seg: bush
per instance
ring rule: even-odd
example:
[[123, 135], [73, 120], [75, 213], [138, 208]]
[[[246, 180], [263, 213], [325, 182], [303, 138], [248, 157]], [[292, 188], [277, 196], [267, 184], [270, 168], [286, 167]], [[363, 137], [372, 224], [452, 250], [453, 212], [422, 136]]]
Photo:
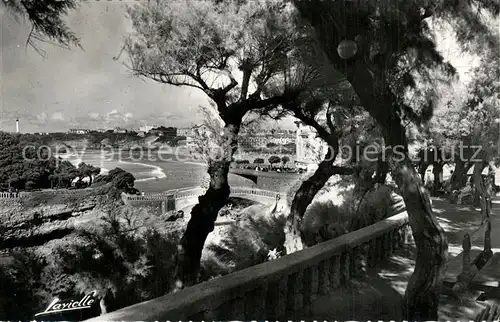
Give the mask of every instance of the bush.
[[355, 196], [352, 189], [347, 191], [343, 194], [344, 200], [343, 204], [339, 206], [334, 205], [331, 201], [325, 202], [315, 202], [310, 205], [307, 210], [303, 220], [301, 229], [306, 245], [311, 246], [324, 241], [336, 238], [346, 233], [357, 230], [375, 223], [391, 216], [398, 210], [395, 206], [402, 198], [394, 198], [393, 191], [391, 187], [383, 185], [370, 191], [364, 195], [360, 202], [359, 196]]
[[269, 157], [268, 162], [271, 164], [279, 163], [281, 162], [281, 158], [277, 156], [273, 155], [274, 156]]
[[92, 227], [79, 231], [70, 239], [65, 239], [63, 243], [58, 243], [50, 250], [50, 258], [32, 251], [13, 252], [14, 261], [5, 267], [0, 267], [0, 320], [12, 319], [27, 320], [32, 318], [33, 314], [44, 310], [53, 297], [74, 298], [94, 290], [98, 291], [100, 297], [104, 297], [108, 311], [163, 295], [171, 290], [175, 269], [174, 257], [179, 236], [177, 233], [163, 233], [151, 227], [144, 227], [145, 222], [143, 214], [125, 207], [115, 208]]
[[327, 202], [313, 202], [308, 208], [304, 217], [301, 229], [303, 234], [305, 245], [311, 246], [324, 241], [336, 238], [348, 232], [351, 213], [344, 207], [335, 206], [331, 200]]
[[262, 263], [267, 261], [269, 252], [273, 250], [277, 249], [278, 253], [284, 253], [283, 245], [285, 240], [284, 229], [286, 219], [283, 214], [271, 214], [268, 206], [254, 205], [243, 210], [239, 220], [235, 224], [229, 228], [227, 234], [220, 243], [207, 245], [207, 250], [202, 262], [202, 278], [204, 280], [223, 275]]
[[43, 279], [45, 269], [47, 262], [43, 257], [30, 250], [22, 250], [9, 253], [13, 258], [12, 262], [5, 266], [0, 266], [0, 320], [27, 320], [32, 318], [35, 313], [43, 311], [51, 299], [51, 294], [49, 293], [48, 286], [55, 285], [54, 281], [50, 282]]

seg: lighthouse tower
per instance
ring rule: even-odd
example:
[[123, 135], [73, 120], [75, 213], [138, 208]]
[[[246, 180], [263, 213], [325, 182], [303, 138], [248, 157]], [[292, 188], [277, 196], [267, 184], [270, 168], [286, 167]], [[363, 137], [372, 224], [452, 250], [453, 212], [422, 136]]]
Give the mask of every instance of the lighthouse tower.
[[19, 119], [16, 119], [16, 133], [20, 133], [19, 123]]

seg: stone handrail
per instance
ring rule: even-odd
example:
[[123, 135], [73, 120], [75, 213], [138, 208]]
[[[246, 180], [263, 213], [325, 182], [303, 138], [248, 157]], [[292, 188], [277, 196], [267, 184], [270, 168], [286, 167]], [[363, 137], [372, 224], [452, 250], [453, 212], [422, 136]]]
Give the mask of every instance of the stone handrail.
[[94, 191], [94, 188], [85, 188], [83, 189], [47, 189], [35, 191], [25, 191], [14, 193], [16, 192], [0, 192], [0, 199], [12, 199], [25, 198], [34, 195], [55, 195], [53, 194], [62, 195], [75, 195], [82, 194], [88, 192]]
[[12, 192], [0, 192], [0, 199], [16, 199], [23, 198], [29, 196], [29, 193], [25, 192], [16, 192], [18, 193]]
[[310, 312], [312, 303], [318, 294], [326, 294], [330, 291], [338, 288], [350, 280], [352, 276], [363, 276], [367, 266], [373, 267], [379, 260], [389, 255], [396, 249], [405, 245], [409, 237], [408, 214], [403, 212], [375, 224], [278, 259], [251, 267], [186, 288], [178, 292], [140, 303], [94, 318], [88, 321], [161, 320], [253, 320], [284, 319], [290, 312], [299, 311], [306, 315]]
[[[125, 195], [125, 199], [128, 201], [162, 201], [167, 199], [172, 196], [176, 199], [184, 199], [188, 198], [197, 197], [203, 194], [207, 190], [200, 187], [193, 187], [180, 190], [171, 190], [161, 193], [157, 194], [139, 195]], [[253, 195], [275, 199], [277, 195], [283, 196], [283, 194], [279, 194], [278, 192], [254, 188], [242, 187], [231, 187], [231, 195]]]

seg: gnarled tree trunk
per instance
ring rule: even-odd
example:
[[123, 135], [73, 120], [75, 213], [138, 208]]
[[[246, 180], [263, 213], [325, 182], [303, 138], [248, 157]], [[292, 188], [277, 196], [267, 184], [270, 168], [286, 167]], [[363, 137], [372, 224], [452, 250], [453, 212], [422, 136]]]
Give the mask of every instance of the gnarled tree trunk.
[[472, 163], [470, 163], [466, 164], [459, 156], [456, 156], [455, 168], [453, 173], [451, 177], [451, 187], [452, 191], [455, 190], [459, 190], [463, 187], [464, 187], [467, 182], [467, 174], [468, 170], [472, 167]]
[[360, 99], [362, 105], [383, 129], [385, 142], [396, 150], [391, 163], [392, 174], [397, 184], [405, 202], [417, 250], [416, 266], [405, 292], [404, 318], [411, 321], [422, 320], [438, 320], [438, 302], [447, 250], [447, 243], [442, 229], [434, 216], [429, 199], [409, 157], [405, 129], [402, 125], [397, 108], [399, 101], [394, 95], [386, 82], [384, 66], [371, 64], [368, 68], [365, 57], [370, 55], [361, 36], [359, 49], [351, 59], [342, 59], [336, 49], [343, 39], [353, 39], [367, 31], [370, 26], [367, 18], [355, 16], [357, 3], [328, 1], [293, 0], [301, 16], [309, 22], [315, 30], [319, 45], [333, 68], [345, 76]]
[[474, 187], [474, 201], [477, 200], [481, 208], [482, 220], [484, 220], [486, 216], [486, 197], [488, 197], [484, 180], [482, 176], [482, 172], [486, 164], [483, 160], [475, 162], [474, 163], [473, 177]]
[[441, 189], [442, 185], [441, 179], [440, 176], [443, 170], [443, 164], [440, 162], [434, 162], [433, 165], [434, 185], [434, 189], [433, 194], [437, 196], [437, 192]]
[[290, 211], [285, 229], [285, 247], [288, 254], [304, 249], [304, 237], [301, 231], [301, 223], [307, 208], [311, 203], [316, 195], [325, 185], [330, 178], [331, 177], [336, 174], [351, 174], [353, 170], [346, 168], [339, 167], [333, 165], [335, 159], [338, 153], [338, 148], [334, 153], [330, 148], [323, 161], [318, 166], [314, 173], [307, 179], [303, 181], [301, 185], [295, 194], [290, 207]]
[[223, 206], [227, 204], [230, 193], [230, 188], [228, 182], [228, 176], [231, 160], [237, 148], [237, 138], [241, 123], [241, 118], [236, 118], [230, 122], [226, 122], [224, 129], [224, 140], [222, 148], [224, 155], [216, 160], [209, 160], [208, 172], [210, 176], [210, 182], [209, 187], [205, 194], [199, 197], [198, 202], [191, 211], [191, 217], [188, 223], [185, 231], [178, 246], [176, 269], [175, 290], [190, 286], [196, 283], [200, 267], [200, 261], [205, 242], [208, 234], [214, 230], [214, 224], [217, 218], [218, 213]]
[[416, 266], [408, 284], [405, 294], [404, 318], [412, 321], [419, 320], [437, 320], [438, 301], [440, 292], [447, 250], [447, 244], [443, 230], [439, 225], [433, 213], [429, 198], [415, 169], [408, 154], [408, 146], [405, 130], [398, 115], [394, 109], [387, 110], [387, 106], [395, 106], [397, 101], [388, 88], [381, 92], [377, 92], [376, 80], [362, 62], [358, 62], [354, 68], [348, 73], [348, 79], [360, 97], [362, 104], [377, 121], [383, 130], [385, 142], [391, 148], [392, 156], [389, 160], [392, 175], [399, 188], [405, 203], [417, 250]]

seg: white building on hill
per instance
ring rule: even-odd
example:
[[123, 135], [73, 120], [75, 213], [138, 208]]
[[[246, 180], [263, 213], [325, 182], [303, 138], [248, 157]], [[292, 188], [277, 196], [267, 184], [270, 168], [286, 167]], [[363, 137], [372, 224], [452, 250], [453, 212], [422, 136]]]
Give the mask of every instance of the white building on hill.
[[326, 143], [322, 139], [318, 137], [316, 132], [313, 128], [304, 126], [302, 124], [298, 124], [295, 141], [296, 145], [296, 161], [298, 162], [310, 164], [317, 164], [325, 155], [327, 151], [328, 147]]

